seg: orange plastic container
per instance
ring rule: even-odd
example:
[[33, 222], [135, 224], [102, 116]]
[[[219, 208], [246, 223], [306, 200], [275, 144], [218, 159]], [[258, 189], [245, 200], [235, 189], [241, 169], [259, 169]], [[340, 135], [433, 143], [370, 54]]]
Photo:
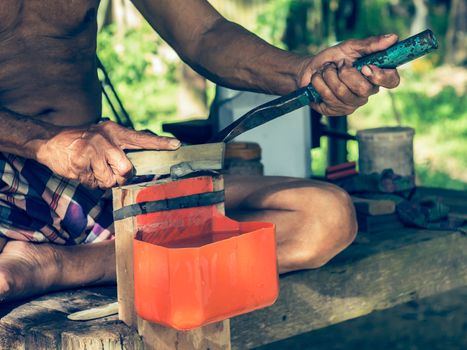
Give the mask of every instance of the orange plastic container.
[[[273, 224], [256, 222], [240, 223], [230, 219], [221, 214], [214, 205], [200, 207], [180, 209], [152, 213], [137, 216], [138, 232], [134, 241], [134, 263], [135, 307], [139, 316], [149, 321], [165, 325], [180, 330], [188, 330], [210, 323], [222, 320], [273, 304], [278, 297], [278, 278], [276, 258], [275, 229]], [[168, 183], [147, 188], [140, 192], [137, 199], [138, 203], [179, 197], [214, 191], [211, 177], [198, 177]]]

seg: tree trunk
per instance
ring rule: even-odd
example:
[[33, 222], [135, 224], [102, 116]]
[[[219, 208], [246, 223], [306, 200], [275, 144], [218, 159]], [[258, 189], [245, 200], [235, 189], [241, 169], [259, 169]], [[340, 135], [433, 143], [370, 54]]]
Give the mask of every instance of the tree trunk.
[[179, 69], [179, 84], [177, 90], [177, 117], [182, 119], [193, 118], [200, 118], [205, 119], [208, 114], [206, 90], [207, 86], [207, 82], [205, 78], [200, 75], [184, 63], [181, 63]]
[[358, 0], [352, 0], [350, 1], [346, 0], [340, 0], [339, 4], [335, 13], [335, 32], [337, 41], [341, 41], [353, 36], [356, 28], [358, 12]]
[[301, 0], [303, 1], [295, 1], [290, 3], [289, 12], [286, 21], [286, 27], [283, 40], [289, 50], [302, 53], [306, 53], [309, 42], [308, 41], [308, 13], [310, 9], [310, 2]]
[[445, 63], [458, 66], [465, 66], [467, 63], [467, 34], [466, 36], [467, 28], [467, 6], [465, 0], [452, 0], [449, 18], [449, 25], [446, 36], [446, 48]]
[[428, 7], [425, 0], [415, 0], [413, 1], [415, 8], [415, 14], [412, 21], [410, 29], [410, 35], [414, 35], [424, 30], [428, 27]]
[[99, 9], [98, 24], [100, 30], [105, 25], [115, 24], [117, 28], [119, 34], [123, 35], [127, 28], [132, 28], [141, 25], [142, 17], [132, 3], [128, 0], [101, 0]]

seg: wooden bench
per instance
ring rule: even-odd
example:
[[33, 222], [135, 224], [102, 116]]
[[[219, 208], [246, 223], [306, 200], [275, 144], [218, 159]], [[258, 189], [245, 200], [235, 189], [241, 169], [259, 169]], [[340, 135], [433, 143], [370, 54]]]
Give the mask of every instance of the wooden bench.
[[[432, 231], [406, 228], [395, 232], [384, 231], [377, 234], [360, 234], [354, 244], [321, 269], [291, 273], [281, 277], [281, 288], [279, 300], [271, 307], [231, 319], [231, 344], [233, 349], [243, 349], [255, 347], [367, 314], [373, 311], [388, 308], [418, 298], [423, 298], [467, 285], [467, 237], [461, 231]], [[65, 317], [68, 313], [110, 303], [116, 301], [116, 287], [99, 287], [51, 294], [23, 303], [3, 305], [0, 309], [0, 349], [10, 350], [17, 349], [143, 349], [143, 342], [138, 334], [118, 320], [116, 316], [85, 322], [70, 321]], [[467, 195], [462, 192], [445, 190], [421, 189], [426, 194], [441, 195], [454, 212], [460, 215], [467, 215]], [[192, 339], [181, 339], [177, 344], [177, 349], [209, 349], [210, 339]], [[158, 344], [157, 349], [172, 349], [166, 344]]]

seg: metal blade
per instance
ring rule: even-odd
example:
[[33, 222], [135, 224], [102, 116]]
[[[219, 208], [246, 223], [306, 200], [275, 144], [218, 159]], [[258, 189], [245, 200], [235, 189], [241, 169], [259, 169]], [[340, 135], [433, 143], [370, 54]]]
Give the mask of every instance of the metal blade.
[[233, 139], [243, 133], [266, 123], [279, 117], [302, 107], [310, 103], [310, 90], [305, 86], [304, 88], [299, 89], [288, 95], [275, 99], [257, 107], [250, 111], [218, 133], [209, 141], [210, 143], [219, 142], [227, 142]]

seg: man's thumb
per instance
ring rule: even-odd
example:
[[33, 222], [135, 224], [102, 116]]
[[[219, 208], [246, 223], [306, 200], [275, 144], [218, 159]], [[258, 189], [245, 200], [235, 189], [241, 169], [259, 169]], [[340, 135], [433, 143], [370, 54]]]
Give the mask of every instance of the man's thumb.
[[375, 36], [366, 38], [366, 39], [351, 41], [352, 46], [353, 45], [352, 49], [357, 52], [362, 56], [366, 55], [386, 49], [394, 44], [398, 41], [398, 36], [395, 34], [385, 34], [387, 35]]

